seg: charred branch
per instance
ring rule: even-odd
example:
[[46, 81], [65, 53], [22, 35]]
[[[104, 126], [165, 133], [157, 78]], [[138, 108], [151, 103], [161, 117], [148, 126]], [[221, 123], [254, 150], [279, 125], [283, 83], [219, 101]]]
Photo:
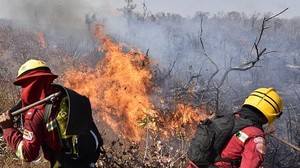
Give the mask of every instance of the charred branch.
[[217, 74], [219, 71], [219, 69], [216, 63], [210, 58], [205, 49], [203, 41], [203, 36], [202, 38], [203, 32], [203, 19], [201, 19], [201, 23], [200, 38], [200, 42], [202, 50], [202, 54], [204, 54], [205, 58], [206, 56], [208, 60], [212, 63], [215, 68], [215, 70], [211, 76], [209, 78], [206, 85], [205, 89], [204, 89], [202, 94], [201, 95], [200, 100], [199, 104], [200, 103], [202, 102], [205, 95], [209, 89], [210, 84], [212, 80]]
[[245, 61], [245, 62], [236, 67], [229, 67], [225, 72], [221, 80], [220, 81], [219, 86], [220, 88], [223, 84], [229, 73], [229, 72], [234, 71], [245, 71], [250, 69], [254, 67], [255, 65], [260, 59], [264, 54], [268, 54], [274, 52], [278, 52], [276, 51], [265, 52], [268, 50], [265, 48], [264, 48], [260, 50], [259, 47], [263, 34], [266, 29], [270, 28], [271, 27], [266, 25], [269, 21], [278, 16], [287, 10], [289, 8], [286, 8], [286, 9], [279, 13], [275, 15], [268, 18], [264, 17], [261, 27], [261, 29], [258, 37], [255, 41], [251, 50], [251, 52], [254, 48], [256, 54], [255, 58], [252, 60]]

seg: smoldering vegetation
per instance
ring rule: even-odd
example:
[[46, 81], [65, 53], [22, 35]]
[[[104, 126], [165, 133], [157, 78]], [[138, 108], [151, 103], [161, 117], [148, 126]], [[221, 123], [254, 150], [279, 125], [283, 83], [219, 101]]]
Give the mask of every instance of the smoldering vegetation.
[[[161, 112], [168, 113], [172, 112], [178, 102], [187, 103], [194, 107], [206, 106], [206, 114], [223, 114], [236, 111], [242, 104], [247, 95], [259, 87], [273, 87], [278, 91], [284, 102], [283, 116], [275, 123], [276, 130], [274, 134], [285, 139], [295, 145], [300, 145], [299, 133], [299, 111], [300, 91], [299, 87], [300, 73], [300, 32], [300, 18], [281, 19], [277, 16], [264, 23], [264, 19], [276, 15], [271, 13], [261, 14], [257, 13], [250, 15], [235, 12], [212, 14], [199, 11], [192, 17], [183, 17], [177, 14], [165, 13], [152, 13], [145, 8], [142, 12], [135, 11], [135, 4], [128, 0], [124, 8], [110, 11], [101, 8], [97, 9], [79, 11], [75, 6], [62, 3], [56, 8], [50, 1], [48, 5], [43, 3], [17, 4], [22, 6], [22, 17], [0, 20], [0, 79], [1, 83], [0, 92], [1, 103], [0, 107], [1, 111], [8, 109], [18, 101], [18, 90], [11, 84], [14, 79], [19, 66], [29, 58], [37, 58], [45, 60], [53, 69], [54, 73], [60, 74], [69, 69], [84, 66], [94, 67], [96, 63], [104, 58], [105, 53], [97, 49], [102, 42], [97, 41], [91, 32], [95, 25], [102, 25], [105, 33], [115, 42], [124, 44], [123, 52], [128, 52], [131, 48], [146, 55], [152, 60], [152, 83], [154, 87], [149, 94], [156, 109]], [[158, 140], [153, 137], [149, 143], [153, 142], [147, 149], [140, 147], [142, 143], [131, 143], [127, 145], [117, 137], [106, 140], [108, 152], [114, 159], [101, 158], [98, 164], [103, 167], [112, 167], [120, 164], [126, 167], [184, 167], [187, 162], [185, 154], [188, 143], [188, 137], [192, 136], [190, 132], [185, 132], [185, 138], [175, 137], [177, 143], [153, 143]], [[272, 138], [268, 137], [267, 152], [265, 167], [299, 167], [299, 152], [293, 150]], [[1, 139], [1, 157], [8, 156], [13, 157]], [[249, 66], [248, 62], [255, 63], [250, 69], [241, 70], [241, 68]], [[185, 147], [173, 150], [179, 143], [184, 143]], [[266, 49], [257, 61], [257, 51], [263, 51]], [[11, 161], [2, 159], [3, 165], [8, 165]], [[262, 26], [265, 23], [265, 29], [262, 34]], [[254, 45], [260, 39], [256, 50]], [[160, 103], [159, 99], [163, 97], [164, 103]], [[42, 40], [37, 34], [42, 33]], [[76, 5], [87, 5], [83, 2]], [[45, 46], [42, 45], [43, 38], [45, 42]], [[138, 152], [140, 148], [143, 152]]]

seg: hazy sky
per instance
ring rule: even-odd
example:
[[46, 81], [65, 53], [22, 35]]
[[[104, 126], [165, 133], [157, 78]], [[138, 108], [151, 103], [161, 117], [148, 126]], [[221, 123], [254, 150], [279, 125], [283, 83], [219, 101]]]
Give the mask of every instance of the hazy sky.
[[[154, 13], [162, 11], [167, 12], [182, 14], [184, 16], [192, 16], [197, 11], [201, 11], [205, 12], [216, 13], [221, 11], [228, 12], [232, 11], [243, 12], [247, 14], [252, 14], [256, 12], [260, 13], [264, 13], [271, 12], [274, 14], [276, 14], [281, 11], [288, 7], [290, 9], [280, 16], [282, 17], [289, 18], [289, 17], [300, 16], [300, 0], [134, 0], [140, 10], [142, 7], [142, 3], [145, 2], [148, 9]], [[120, 4], [120, 0], [119, 2], [114, 1], [114, 5]]]
[[[288, 7], [290, 9], [280, 16], [281, 17], [288, 18], [298, 16], [300, 16], [300, 0], [133, 0], [136, 5], [137, 3], [137, 9], [140, 10], [142, 9], [142, 3], [145, 2], [148, 9], [150, 11], [153, 13], [162, 12], [160, 11], [180, 14], [183, 16], [193, 16], [196, 11], [210, 12], [211, 14], [219, 12], [228, 12], [232, 11], [243, 12], [248, 15], [255, 13], [261, 13], [261, 14], [269, 12], [276, 14], [281, 11]], [[78, 14], [84, 11], [101, 11], [109, 9], [120, 8], [125, 6], [125, 0], [78, 0], [74, 1], [68, 0], [58, 0], [54, 1], [46, 0], [0, 0], [0, 18], [16, 18], [20, 17], [24, 15], [31, 15], [26, 13], [34, 12], [31, 8], [37, 7], [41, 8], [39, 12], [45, 9], [47, 10], [51, 9], [51, 6], [64, 6], [68, 3], [73, 3], [69, 7], [73, 10], [78, 10]], [[53, 9], [56, 7], [52, 7], [52, 11]]]

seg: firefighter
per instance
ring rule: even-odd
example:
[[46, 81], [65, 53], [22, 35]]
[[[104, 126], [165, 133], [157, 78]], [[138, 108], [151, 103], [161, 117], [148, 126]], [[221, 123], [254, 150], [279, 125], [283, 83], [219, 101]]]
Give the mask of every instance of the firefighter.
[[[225, 168], [229, 167], [252, 168], [260, 168], [263, 162], [266, 152], [265, 135], [262, 128], [264, 124], [272, 124], [275, 120], [281, 116], [282, 112], [283, 105], [282, 100], [276, 91], [272, 88], [258, 88], [247, 97], [241, 108], [235, 115], [238, 117], [249, 119], [252, 121], [253, 125], [245, 127], [233, 135], [230, 139], [226, 144], [221, 152], [221, 160], [219, 157], [219, 161], [214, 162], [214, 164], [208, 167], [220, 167]], [[197, 166], [191, 161], [187, 168], [197, 168]]]
[[[9, 111], [3, 113], [0, 117], [0, 126], [3, 130], [3, 137], [11, 148], [16, 154], [21, 161], [30, 162], [39, 160], [43, 154], [44, 158], [50, 161], [51, 167], [95, 167], [95, 163], [99, 156], [99, 150], [86, 160], [82, 159], [75, 164], [78, 166], [64, 166], [58, 158], [65, 158], [61, 160], [67, 160], [64, 154], [58, 129], [47, 129], [44, 119], [45, 104], [41, 104], [30, 109], [24, 113], [24, 129], [21, 133], [15, 126], [14, 128], [13, 117]], [[56, 91], [55, 90], [52, 84], [53, 82], [58, 76], [52, 73], [50, 69], [44, 61], [31, 59], [24, 63], [19, 69], [17, 77], [13, 84], [19, 86], [21, 86], [22, 90], [20, 95], [23, 107], [45, 98]], [[55, 121], [56, 114], [52, 112], [49, 118], [50, 121]], [[59, 107], [59, 103], [53, 105], [53, 109], [50, 111], [56, 111]], [[100, 143], [101, 138], [97, 143]], [[67, 162], [74, 162], [72, 160]]]

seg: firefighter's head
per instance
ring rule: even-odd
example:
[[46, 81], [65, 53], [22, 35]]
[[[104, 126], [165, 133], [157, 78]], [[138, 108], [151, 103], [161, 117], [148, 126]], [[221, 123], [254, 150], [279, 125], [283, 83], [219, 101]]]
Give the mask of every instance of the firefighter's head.
[[282, 100], [276, 91], [272, 88], [258, 88], [247, 97], [243, 105], [244, 106], [251, 106], [257, 109], [265, 116], [268, 121], [269, 126], [274, 120], [275, 120], [281, 116], [282, 112], [283, 104]]
[[16, 80], [13, 82], [15, 86], [16, 85], [21, 86], [27, 81], [33, 78], [46, 76], [53, 79], [53, 80], [59, 76], [53, 74], [50, 69], [44, 61], [32, 59], [26, 62], [19, 68]]

